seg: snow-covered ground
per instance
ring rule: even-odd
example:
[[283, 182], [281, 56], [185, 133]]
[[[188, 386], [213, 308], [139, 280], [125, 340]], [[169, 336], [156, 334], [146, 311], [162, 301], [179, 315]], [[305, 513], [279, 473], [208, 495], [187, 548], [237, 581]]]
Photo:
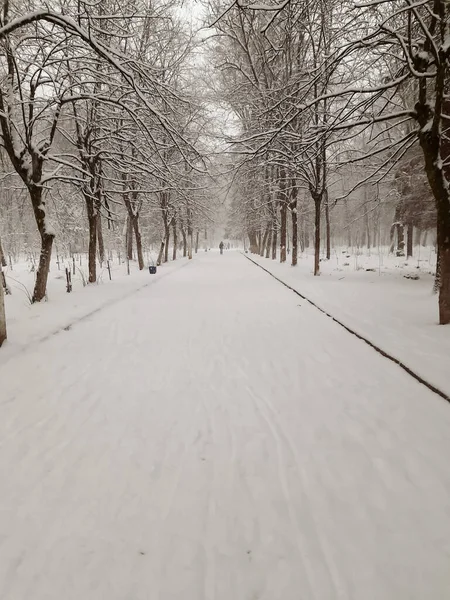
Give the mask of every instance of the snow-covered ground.
[[[379, 257], [375, 251], [371, 255], [349, 256], [344, 252], [335, 253], [329, 261], [321, 261], [321, 277], [312, 276], [313, 257], [306, 254], [299, 258], [298, 266], [294, 268], [288, 262], [283, 264], [254, 255], [247, 255], [348, 326], [403, 362], [414, 371], [450, 396], [450, 327], [438, 326], [438, 297], [432, 293], [434, 279], [431, 273], [435, 260], [430, 250], [421, 248], [423, 260], [386, 256]], [[415, 281], [411, 276], [420, 278]]]
[[450, 407], [444, 401], [235, 252], [203, 254], [166, 277], [110, 305], [44, 341], [34, 343], [0, 367], [1, 392], [0, 447], [0, 598], [4, 600], [315, 600], [445, 600], [450, 597], [450, 469]]
[[0, 360], [1, 364], [27, 347], [67, 327], [88, 315], [100, 309], [124, 298], [141, 288], [150, 285], [167, 274], [187, 264], [187, 259], [181, 259], [176, 262], [166, 264], [158, 268], [157, 274], [150, 276], [147, 268], [140, 273], [135, 262], [130, 262], [130, 276], [126, 264], [111, 260], [111, 281], [106, 265], [98, 269], [98, 284], [83, 286], [87, 279], [86, 255], [81, 255], [81, 263], [77, 256], [75, 273], [72, 277], [73, 292], [68, 294], [66, 290], [65, 266], [73, 268], [71, 261], [60, 262], [59, 269], [56, 259], [52, 260], [48, 283], [48, 302], [31, 305], [30, 300], [33, 289], [35, 276], [30, 263], [24, 260], [4, 269], [7, 282], [12, 294], [5, 296], [8, 333], [8, 343], [1, 349]]

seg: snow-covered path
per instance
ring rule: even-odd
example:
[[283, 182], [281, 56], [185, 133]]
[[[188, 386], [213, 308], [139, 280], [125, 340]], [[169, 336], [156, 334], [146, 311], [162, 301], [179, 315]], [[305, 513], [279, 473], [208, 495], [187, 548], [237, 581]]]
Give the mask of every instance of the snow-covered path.
[[0, 369], [0, 600], [448, 600], [450, 591], [450, 406], [279, 284], [236, 252], [204, 255], [171, 275], [12, 359]]

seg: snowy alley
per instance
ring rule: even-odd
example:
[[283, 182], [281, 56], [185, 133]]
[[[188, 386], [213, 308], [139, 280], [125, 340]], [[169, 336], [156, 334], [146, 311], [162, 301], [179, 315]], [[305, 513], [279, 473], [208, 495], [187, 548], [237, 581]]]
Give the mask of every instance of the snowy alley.
[[0, 600], [435, 600], [450, 598], [450, 405], [295, 295], [236, 252], [207, 253], [151, 285], [15, 356], [1, 366], [0, 475]]

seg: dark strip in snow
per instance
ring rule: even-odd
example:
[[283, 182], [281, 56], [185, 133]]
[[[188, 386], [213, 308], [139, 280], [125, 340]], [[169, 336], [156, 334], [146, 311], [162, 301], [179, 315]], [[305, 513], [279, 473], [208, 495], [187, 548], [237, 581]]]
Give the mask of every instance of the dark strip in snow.
[[445, 400], [450, 403], [450, 396], [426, 380], [398, 359], [381, 348], [365, 337], [348, 326], [294, 288], [275, 275], [270, 271], [249, 257], [250, 256], [242, 255], [255, 265], [263, 270], [273, 278], [307, 302], [342, 327], [351, 334], [363, 341], [384, 357], [393, 362], [401, 368], [420, 383]]

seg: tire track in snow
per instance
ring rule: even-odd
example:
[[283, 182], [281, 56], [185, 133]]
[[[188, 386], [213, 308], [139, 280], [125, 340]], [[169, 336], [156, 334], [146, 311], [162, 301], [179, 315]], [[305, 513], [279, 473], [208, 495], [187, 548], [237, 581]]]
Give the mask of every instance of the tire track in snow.
[[312, 579], [312, 571], [309, 566], [308, 554], [305, 547], [302, 547], [300, 540], [304, 537], [293, 505], [288, 483], [282, 446], [283, 442], [277, 430], [263, 408], [259, 398], [248, 385], [245, 390], [252, 399], [255, 407], [255, 413], [260, 417], [271, 437], [274, 441], [277, 454], [277, 461], [278, 465], [277, 472], [281, 489], [283, 493], [284, 500], [292, 527], [295, 532], [296, 545], [301, 561], [309, 591], [309, 598], [314, 599], [316, 596]]
[[[179, 457], [178, 464], [173, 480], [172, 486], [167, 499], [165, 508], [159, 521], [160, 526], [156, 538], [162, 539], [166, 537], [165, 530], [165, 526], [170, 515], [176, 494], [179, 488], [180, 480], [184, 470], [187, 456], [192, 447], [191, 441], [195, 439], [194, 430], [196, 426], [196, 417], [201, 408], [200, 400], [192, 414], [192, 421], [184, 441], [184, 447], [182, 455]], [[159, 577], [155, 596], [158, 600], [162, 598], [161, 593], [161, 585], [164, 581], [163, 577]], [[158, 570], [161, 575], [163, 561], [167, 563], [165, 554], [162, 550], [159, 554], [159, 561]], [[164, 463], [160, 468], [164, 471]]]
[[340, 326], [348, 332], [367, 344], [378, 353], [395, 364], [420, 383], [449, 403], [450, 403], [450, 396], [437, 387], [432, 384], [417, 373], [396, 357], [387, 352], [364, 336], [360, 334], [307, 297], [275, 275], [270, 271], [246, 255], [242, 255], [252, 263], [268, 274], [274, 279], [293, 292]]
[[203, 596], [204, 600], [216, 600], [215, 587], [216, 567], [214, 553], [214, 545], [211, 541], [215, 510], [214, 493], [217, 487], [216, 483], [217, 471], [215, 457], [215, 441], [217, 437], [215, 430], [214, 418], [210, 410], [208, 410], [206, 402], [202, 395], [202, 403], [206, 417], [208, 432], [211, 437], [210, 442], [213, 452], [212, 460], [208, 461], [212, 464], [212, 472], [209, 478], [207, 507], [205, 523], [205, 540], [203, 545], [203, 549], [205, 558], [205, 567]]
[[[271, 403], [263, 396], [258, 396], [258, 399], [263, 403], [270, 415], [266, 417], [269, 424], [279, 439], [283, 441], [285, 447], [291, 455], [300, 485], [303, 492], [303, 497], [307, 505], [310, 521], [313, 525], [308, 534], [308, 539], [315, 538], [317, 546], [322, 555], [322, 564], [325, 565], [333, 591], [337, 592], [337, 597], [344, 600], [348, 598], [348, 590], [344, 589], [340, 578], [338, 569], [331, 556], [327, 551], [323, 542], [320, 537], [317, 524], [307, 491], [307, 487], [295, 446], [292, 440], [281, 423], [279, 415]], [[255, 400], [257, 396], [251, 389], [250, 391]]]

